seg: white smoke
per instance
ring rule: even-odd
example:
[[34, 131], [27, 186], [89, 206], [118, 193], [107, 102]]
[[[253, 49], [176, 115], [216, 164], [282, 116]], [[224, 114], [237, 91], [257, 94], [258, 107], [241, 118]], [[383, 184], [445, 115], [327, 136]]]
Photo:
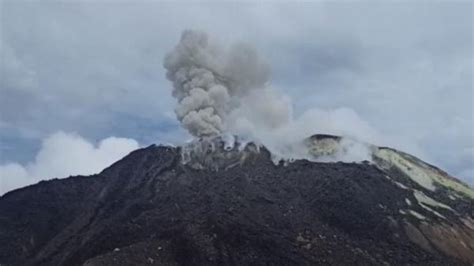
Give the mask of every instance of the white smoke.
[[[298, 159], [307, 157], [307, 153], [301, 151], [299, 143], [304, 139], [316, 133], [334, 134], [358, 140], [371, 141], [378, 138], [376, 132], [352, 110], [345, 108], [329, 111], [314, 109], [309, 110], [299, 117], [294, 119], [290, 98], [269, 85], [270, 67], [259, 58], [255, 50], [249, 46], [241, 44], [228, 47], [221, 46], [204, 32], [185, 30], [178, 45], [165, 57], [164, 66], [167, 71], [167, 77], [173, 84], [173, 96], [179, 101], [175, 111], [178, 121], [195, 137], [208, 137], [225, 133], [234, 134], [262, 144], [280, 157]], [[351, 142], [343, 141], [345, 154], [330, 160], [355, 161], [370, 160], [370, 148], [364, 148]]]

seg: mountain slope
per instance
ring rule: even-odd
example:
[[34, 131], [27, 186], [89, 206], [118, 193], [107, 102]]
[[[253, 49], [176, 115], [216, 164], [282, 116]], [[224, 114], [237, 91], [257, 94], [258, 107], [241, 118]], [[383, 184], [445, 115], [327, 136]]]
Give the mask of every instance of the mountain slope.
[[[302, 160], [275, 165], [267, 149], [250, 144], [241, 149], [237, 147], [225, 147], [225, 143], [217, 142], [210, 153], [205, 149], [196, 154], [183, 152], [182, 148], [152, 146], [135, 151], [97, 175], [87, 177], [79, 176], [43, 182], [5, 194], [0, 199], [0, 265], [224, 265], [272, 264], [279, 265], [349, 264], [388, 265], [410, 264], [443, 265], [468, 265], [474, 263], [474, 230], [472, 189], [441, 171], [409, 155], [392, 149], [373, 147], [373, 163], [321, 163]], [[337, 145], [338, 137], [316, 136], [308, 140], [313, 151], [321, 150], [320, 140]]]

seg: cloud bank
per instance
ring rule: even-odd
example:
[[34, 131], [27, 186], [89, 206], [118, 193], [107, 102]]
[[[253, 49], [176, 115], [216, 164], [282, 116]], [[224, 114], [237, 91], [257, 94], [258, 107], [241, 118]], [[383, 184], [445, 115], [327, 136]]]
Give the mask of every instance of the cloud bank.
[[322, 112], [340, 109], [351, 110], [384, 138], [379, 144], [395, 147], [413, 154], [474, 185], [474, 152], [474, 93], [472, 76], [473, 70], [473, 5], [470, 1], [404, 2], [343, 2], [337, 1], [261, 3], [181, 3], [157, 1], [91, 3], [74, 1], [3, 1], [1, 6], [0, 115], [0, 165], [12, 160], [25, 165], [33, 160], [41, 147], [41, 141], [56, 131], [76, 132], [94, 143], [113, 134], [135, 139], [144, 145], [159, 142], [176, 143], [190, 136], [175, 119], [174, 108], [176, 100], [172, 97], [162, 62], [166, 52], [172, 50], [182, 30], [191, 27], [203, 30], [227, 43], [242, 41], [252, 44], [272, 67], [271, 86], [291, 98], [292, 117], [301, 117], [303, 113], [317, 105]]
[[111, 137], [102, 140], [96, 145], [75, 134], [62, 132], [57, 132], [44, 140], [40, 150], [33, 161], [24, 165], [17, 163], [7, 163], [0, 166], [0, 195], [14, 189], [39, 182], [39, 181], [54, 178], [62, 178], [74, 175], [88, 175], [97, 173], [139, 147], [136, 141], [131, 139]]

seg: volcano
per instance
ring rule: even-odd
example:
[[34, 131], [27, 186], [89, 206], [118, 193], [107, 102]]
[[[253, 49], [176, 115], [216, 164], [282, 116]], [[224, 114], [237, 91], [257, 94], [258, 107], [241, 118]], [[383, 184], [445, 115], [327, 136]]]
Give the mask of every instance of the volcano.
[[202, 139], [181, 147], [159, 146], [153, 145], [133, 152], [96, 175], [71, 177], [46, 181], [10, 192], [0, 197], [0, 265], [272, 265], [472, 265], [474, 261], [474, 190], [445, 172], [408, 154], [391, 148], [369, 145], [372, 159], [358, 163], [338, 162], [318, 162], [317, 158], [334, 155], [342, 149], [340, 136], [314, 135], [303, 142], [313, 159], [279, 160], [264, 146], [233, 140], [231, 146], [225, 138]]

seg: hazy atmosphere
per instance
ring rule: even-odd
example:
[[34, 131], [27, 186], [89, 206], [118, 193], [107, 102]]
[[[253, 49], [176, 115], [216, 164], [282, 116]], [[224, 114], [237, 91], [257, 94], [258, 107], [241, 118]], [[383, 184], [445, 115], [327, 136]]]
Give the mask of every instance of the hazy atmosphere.
[[[401, 149], [441, 168], [473, 186], [474, 182], [473, 59], [473, 5], [468, 1], [428, 3], [390, 2], [248, 3], [200, 3], [139, 1], [135, 3], [47, 1], [0, 1], [0, 195], [12, 189], [47, 179], [72, 175], [96, 173], [133, 150], [154, 143], [179, 144], [196, 136], [228, 126], [217, 124], [211, 130], [195, 123], [185, 123], [189, 110], [187, 106], [176, 107], [179, 96], [167, 76], [167, 71], [174, 71], [181, 60], [168, 56], [180, 41], [183, 30], [191, 29], [204, 32], [218, 44], [228, 48], [236, 44], [248, 54], [258, 54], [259, 61], [245, 61], [241, 56], [229, 57], [228, 61], [244, 64], [238, 69], [229, 69], [222, 63], [229, 76], [255, 74], [253, 85], [265, 86], [264, 92], [244, 108], [250, 113], [240, 115], [254, 119], [253, 124], [269, 123], [273, 126], [283, 120], [302, 127], [291, 127], [300, 134], [323, 133], [340, 134], [379, 145]], [[270, 110], [281, 115], [282, 119], [272, 120], [268, 116], [254, 117], [255, 109], [261, 103], [270, 104]], [[235, 132], [247, 133], [249, 123], [231, 123]], [[263, 138], [272, 131], [262, 126], [262, 134], [253, 137]], [[232, 87], [222, 94], [219, 90], [218, 97], [232, 96]], [[234, 112], [217, 107], [220, 111], [231, 116]]]

